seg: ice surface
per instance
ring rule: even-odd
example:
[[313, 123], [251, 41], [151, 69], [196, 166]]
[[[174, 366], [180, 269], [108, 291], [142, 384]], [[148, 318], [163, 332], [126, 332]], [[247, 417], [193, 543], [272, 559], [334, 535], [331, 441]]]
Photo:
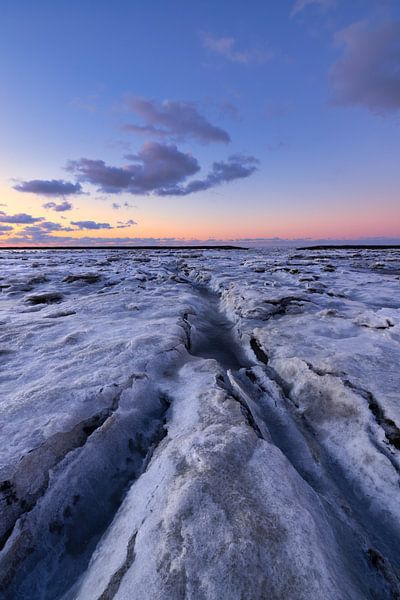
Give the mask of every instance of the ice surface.
[[0, 251], [0, 437], [0, 597], [7, 599], [225, 599], [350, 599], [399, 597], [400, 504], [399, 500], [400, 412], [400, 253], [395, 251], [197, 250]]

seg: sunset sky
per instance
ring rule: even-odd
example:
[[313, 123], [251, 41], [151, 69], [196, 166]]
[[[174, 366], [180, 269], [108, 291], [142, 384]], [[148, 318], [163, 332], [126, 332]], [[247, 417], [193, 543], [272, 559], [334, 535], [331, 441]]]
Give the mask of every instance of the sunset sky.
[[303, 239], [400, 241], [400, 3], [396, 0], [257, 0], [244, 1], [174, 0], [0, 0], [0, 138], [0, 245], [76, 243], [166, 243], [184, 240], [240, 240], [259, 245]]

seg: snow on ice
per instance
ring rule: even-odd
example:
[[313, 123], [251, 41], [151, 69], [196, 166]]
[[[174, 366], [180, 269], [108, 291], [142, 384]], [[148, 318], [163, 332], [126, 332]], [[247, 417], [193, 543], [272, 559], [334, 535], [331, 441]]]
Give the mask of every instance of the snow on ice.
[[400, 252], [395, 250], [120, 250], [0, 251], [0, 437], [0, 598], [24, 600], [189, 599], [193, 600], [322, 599], [346, 600], [399, 598], [400, 538], [399, 472], [400, 468]]

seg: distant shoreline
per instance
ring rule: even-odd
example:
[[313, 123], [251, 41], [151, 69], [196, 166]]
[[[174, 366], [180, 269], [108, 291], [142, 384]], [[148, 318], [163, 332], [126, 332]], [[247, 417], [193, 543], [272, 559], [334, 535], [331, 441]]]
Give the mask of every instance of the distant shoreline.
[[221, 245], [207, 245], [189, 246], [185, 245], [177, 246], [150, 246], [152, 245], [144, 246], [122, 246], [99, 245], [95, 246], [8, 246], [0, 247], [0, 251], [3, 250], [202, 250], [206, 249], [217, 250], [247, 250], [248, 248], [239, 246]]
[[298, 247], [297, 250], [330, 250], [334, 249], [347, 250], [355, 250], [359, 249], [360, 250], [364, 249], [371, 250], [397, 249], [400, 249], [400, 245], [356, 245], [352, 244], [350, 245], [322, 245], [312, 246]]
[[400, 244], [380, 245], [361, 245], [353, 244], [343, 245], [319, 245], [295, 247], [296, 246], [257, 246], [251, 247], [228, 245], [174, 245], [176, 246], [168, 245], [163, 246], [157, 245], [128, 246], [124, 245], [107, 245], [85, 246], [0, 246], [0, 251], [5, 250], [19, 251], [20, 250], [82, 250], [154, 250], [158, 251], [167, 250], [244, 250], [255, 249], [259, 250], [264, 248], [302, 250], [378, 250], [395, 249], [400, 250]]

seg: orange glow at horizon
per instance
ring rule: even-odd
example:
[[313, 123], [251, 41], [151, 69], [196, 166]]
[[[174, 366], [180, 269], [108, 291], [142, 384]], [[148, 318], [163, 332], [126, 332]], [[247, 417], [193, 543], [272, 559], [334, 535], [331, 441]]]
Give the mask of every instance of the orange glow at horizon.
[[[248, 211], [239, 201], [235, 202], [227, 215], [222, 204], [205, 198], [200, 208], [198, 203], [175, 199], [168, 203], [152, 198], [133, 200], [139, 202], [141, 206], [130, 209], [113, 210], [106, 202], [86, 199], [72, 199], [74, 210], [63, 213], [45, 210], [42, 205], [46, 200], [29, 195], [21, 195], [7, 187], [0, 190], [1, 197], [9, 200], [0, 209], [9, 215], [24, 213], [64, 226], [70, 226], [71, 221], [93, 221], [109, 223], [113, 229], [75, 229], [69, 232], [49, 232], [61, 242], [66, 237], [76, 241], [85, 238], [99, 239], [138, 238], [174, 238], [182, 241], [215, 239], [223, 241], [244, 239], [279, 238], [290, 240], [303, 239], [351, 239], [381, 237], [400, 237], [400, 223], [399, 212], [395, 202], [390, 203], [383, 212], [371, 199], [363, 211], [358, 207], [347, 207], [343, 202], [329, 207], [315, 204], [313, 208], [298, 206], [296, 212], [277, 206], [271, 207], [265, 202]], [[8, 245], [10, 238], [17, 236], [32, 225], [12, 225], [14, 230], [3, 234], [0, 238], [0, 246]], [[118, 222], [125, 223], [130, 219], [137, 221], [136, 225], [118, 228]]]

